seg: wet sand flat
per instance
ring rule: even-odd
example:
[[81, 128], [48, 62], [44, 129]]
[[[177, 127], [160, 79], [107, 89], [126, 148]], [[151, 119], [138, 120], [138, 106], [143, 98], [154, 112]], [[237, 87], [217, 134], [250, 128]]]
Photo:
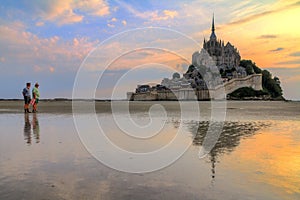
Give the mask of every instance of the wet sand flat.
[[[300, 113], [300, 102], [267, 101], [226, 101], [219, 104], [222, 109], [225, 104], [227, 116], [231, 116], [231, 114], [233, 118], [239, 119], [239, 114], [246, 116], [244, 117], [255, 116], [257, 120], [263, 115], [262, 119], [269, 118], [279, 117], [284, 116], [292, 118], [297, 116], [296, 114]], [[180, 102], [172, 101], [137, 101], [135, 102], [129, 102], [129, 108], [130, 112], [134, 113], [143, 112], [148, 112], [150, 107], [156, 104], [162, 105], [166, 111], [175, 112], [180, 113]], [[54, 113], [68, 114], [72, 113], [72, 101], [45, 101], [41, 100], [38, 107], [40, 113]], [[23, 101], [0, 101], [0, 114], [13, 113], [23, 113]], [[107, 101], [95, 101], [97, 102], [90, 101], [89, 104], [93, 104], [97, 113], [111, 113], [111, 102]], [[198, 101], [200, 111], [206, 114], [210, 114], [212, 107], [210, 101]], [[114, 104], [118, 105], [122, 105], [128, 103], [124, 101], [115, 101]], [[123, 106], [114, 111], [123, 112], [128, 108]], [[81, 111], [84, 113], [88, 113], [91, 111], [85, 111], [83, 108]], [[217, 108], [218, 101], [214, 101]], [[187, 102], [182, 102], [189, 104], [188, 100]]]
[[[148, 110], [154, 104], [162, 104], [169, 115], [164, 119], [159, 115], [153, 115], [154, 119], [163, 120], [164, 126], [160, 133], [146, 140], [133, 139], [120, 130], [113, 121], [110, 102], [96, 102], [96, 115], [100, 125], [110, 140], [121, 148], [134, 152], [148, 152], [161, 148], [174, 138], [181, 125], [183, 135], [191, 141], [191, 146], [178, 160], [162, 169], [149, 173], [139, 173], [135, 174], [118, 171], [109, 167], [96, 159], [87, 151], [86, 147], [76, 129], [72, 113], [72, 105], [70, 101], [46, 102], [41, 101], [38, 114], [23, 114], [22, 101], [0, 101], [0, 199], [154, 199], [300, 199], [300, 124], [299, 120], [300, 112], [300, 102], [237, 102], [231, 101], [227, 102], [226, 119], [223, 125], [222, 132], [216, 144], [206, 157], [199, 159], [198, 154], [200, 149], [204, 142], [210, 122], [211, 107], [210, 102], [199, 102], [200, 110], [203, 120], [181, 120], [178, 102], [131, 102], [130, 111], [135, 122], [145, 126], [149, 121]], [[111, 153], [111, 158], [128, 161], [130, 165], [132, 157], [123, 158]], [[125, 111], [121, 109], [116, 111], [117, 116], [126, 119]], [[79, 114], [83, 118], [89, 120], [91, 116], [87, 111]], [[110, 153], [110, 149], [99, 147], [103, 154]], [[86, 132], [95, 131], [91, 128], [86, 127]], [[175, 146], [171, 151], [176, 151], [179, 146]]]

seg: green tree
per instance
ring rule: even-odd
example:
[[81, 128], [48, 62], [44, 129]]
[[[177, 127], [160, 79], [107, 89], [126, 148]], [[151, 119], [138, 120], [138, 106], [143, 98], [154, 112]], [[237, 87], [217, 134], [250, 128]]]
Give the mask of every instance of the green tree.
[[280, 85], [281, 83], [278, 77], [276, 76], [275, 75], [274, 79], [277, 84]]
[[244, 87], [240, 88], [236, 90], [230, 94], [228, 94], [232, 97], [242, 98], [245, 97], [258, 97], [263, 95], [267, 95], [269, 94], [268, 92], [263, 90], [257, 91], [250, 87]]
[[258, 74], [262, 73], [262, 71], [258, 66], [257, 67], [255, 63], [250, 60], [241, 60], [240, 62], [240, 66], [245, 68], [247, 73], [248, 74], [252, 74], [254, 73]]
[[190, 65], [188, 68], [188, 69], [187, 73], [192, 72], [195, 70], [195, 66], [194, 65]]
[[282, 96], [282, 89], [280, 85], [280, 81], [278, 77], [276, 77], [272, 78], [272, 74], [267, 70], [263, 70], [262, 73], [262, 82], [263, 88], [267, 90], [273, 98], [279, 97]]
[[254, 74], [254, 71], [252, 66], [248, 65], [248, 67], [247, 65], [245, 69], [246, 69], [247, 76], [248, 75]]
[[[274, 98], [283, 96], [282, 95], [282, 89], [280, 85], [280, 81], [278, 77], [274, 76], [276, 77], [273, 78], [271, 73], [267, 70], [261, 70], [255, 63], [250, 60], [241, 60], [240, 62], [240, 66], [245, 68], [246, 71], [248, 75], [255, 73], [258, 74], [262, 74], [262, 79], [263, 93], [261, 94], [265, 94], [266, 92]], [[239, 96], [249, 96], [253, 95], [253, 92], [251, 90], [247, 89], [243, 89], [234, 94], [234, 95]]]

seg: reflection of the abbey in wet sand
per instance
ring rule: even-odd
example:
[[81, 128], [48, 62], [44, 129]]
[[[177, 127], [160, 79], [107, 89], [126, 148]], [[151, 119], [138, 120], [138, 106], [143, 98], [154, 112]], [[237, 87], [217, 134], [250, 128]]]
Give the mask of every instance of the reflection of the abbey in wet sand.
[[28, 113], [24, 114], [24, 139], [28, 145], [31, 145], [32, 141], [32, 132], [35, 139], [35, 142], [38, 143], [40, 142], [40, 129], [37, 114], [33, 112], [32, 119], [30, 122], [30, 118]]
[[[211, 163], [212, 182], [215, 178], [216, 174], [216, 164], [218, 161], [218, 156], [221, 156], [223, 154], [232, 152], [239, 144], [242, 139], [255, 135], [256, 132], [261, 129], [268, 126], [268, 123], [258, 122], [235, 122], [225, 121], [223, 125], [222, 131], [215, 145], [209, 153], [209, 159]], [[188, 126], [190, 131], [194, 136], [193, 145], [199, 146], [202, 145], [207, 134], [210, 123], [209, 121], [202, 121], [197, 123], [192, 123]]]

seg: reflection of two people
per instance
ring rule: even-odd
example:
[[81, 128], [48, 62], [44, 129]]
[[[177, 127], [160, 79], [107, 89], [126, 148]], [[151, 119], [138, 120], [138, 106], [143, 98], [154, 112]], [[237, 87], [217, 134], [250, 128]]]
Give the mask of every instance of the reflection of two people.
[[[24, 139], [26, 142], [26, 143], [30, 145], [32, 141], [31, 141], [32, 136], [31, 131], [32, 130], [34, 138], [35, 138], [36, 143], [39, 143], [40, 141], [40, 133], [39, 124], [38, 120], [37, 115], [35, 112], [33, 115], [32, 120], [30, 123], [29, 114], [27, 113], [25, 114], [24, 115]], [[32, 124], [32, 128], [31, 130], [31, 126]]]

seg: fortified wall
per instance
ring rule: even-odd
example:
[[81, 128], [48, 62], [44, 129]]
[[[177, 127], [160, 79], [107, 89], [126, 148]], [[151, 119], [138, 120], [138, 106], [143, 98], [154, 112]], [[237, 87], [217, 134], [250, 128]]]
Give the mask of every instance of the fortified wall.
[[127, 95], [127, 99], [133, 101], [165, 101], [188, 100], [198, 100], [225, 99], [227, 95], [236, 90], [243, 87], [250, 87], [256, 90], [262, 90], [262, 74], [254, 74], [241, 78], [234, 78], [227, 82], [222, 85], [220, 85], [213, 89], [201, 90], [195, 90], [191, 88], [182, 88], [177, 90], [161, 91], [151, 91], [142, 93], [138, 93], [128, 92]]
[[214, 99], [220, 99], [224, 98], [222, 96], [224, 89], [226, 95], [231, 93], [236, 90], [243, 87], [250, 87], [257, 91], [263, 89], [262, 86], [262, 74], [253, 74], [242, 78], [238, 78], [232, 79], [224, 84], [223, 86], [218, 86], [210, 92], [211, 94], [211, 98]]

